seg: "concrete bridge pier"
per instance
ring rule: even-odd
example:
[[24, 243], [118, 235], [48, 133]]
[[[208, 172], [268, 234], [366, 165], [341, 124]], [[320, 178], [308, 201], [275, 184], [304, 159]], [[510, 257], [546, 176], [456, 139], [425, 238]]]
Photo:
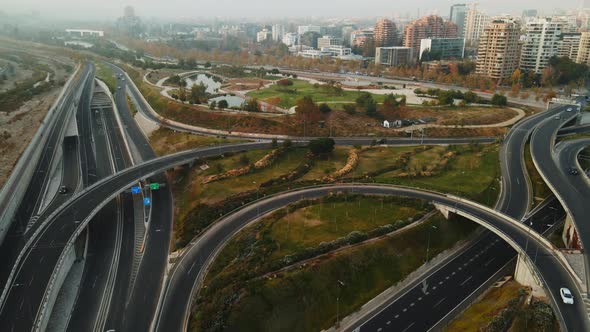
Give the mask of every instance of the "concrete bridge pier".
[[582, 249], [582, 247], [579, 236], [578, 237], [578, 232], [569, 213], [566, 217], [564, 228], [562, 235], [563, 242], [568, 249]]
[[[544, 290], [542, 281], [536, 272], [530, 258], [525, 255], [519, 253], [514, 274], [514, 279], [522, 285], [531, 288], [533, 296], [538, 297], [546, 297], [546, 294]], [[448, 220], [456, 213], [453, 210], [446, 206], [434, 203], [434, 207]]]

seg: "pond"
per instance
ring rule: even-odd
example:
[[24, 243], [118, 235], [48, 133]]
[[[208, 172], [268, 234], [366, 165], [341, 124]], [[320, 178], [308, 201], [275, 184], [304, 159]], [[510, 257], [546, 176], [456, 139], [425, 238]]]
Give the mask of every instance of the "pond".
[[210, 104], [213, 100], [217, 103], [222, 100], [224, 100], [228, 102], [228, 107], [230, 108], [235, 107], [239, 107], [244, 103], [245, 99], [241, 97], [237, 96], [225, 95], [227, 96], [222, 96], [210, 99], [209, 102]]
[[203, 83], [207, 88], [206, 92], [212, 94], [217, 93], [217, 90], [221, 87], [222, 83], [215, 80], [212, 76], [204, 74], [200, 74], [192, 76], [185, 78], [187, 84], [186, 88], [189, 89], [195, 84]]

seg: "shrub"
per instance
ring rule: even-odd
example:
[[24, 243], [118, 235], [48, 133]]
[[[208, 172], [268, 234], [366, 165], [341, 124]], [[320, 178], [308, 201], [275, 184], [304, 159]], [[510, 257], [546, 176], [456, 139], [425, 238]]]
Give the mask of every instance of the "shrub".
[[492, 96], [491, 100], [491, 104], [497, 106], [506, 106], [507, 104], [507, 98], [504, 96], [497, 93], [496, 93]]
[[312, 153], [316, 155], [324, 153], [328, 153], [332, 152], [334, 148], [335, 142], [332, 138], [319, 138], [313, 140], [309, 142], [309, 148]]
[[319, 107], [320, 112], [324, 114], [330, 113], [332, 110], [328, 104], [324, 103], [322, 103]]

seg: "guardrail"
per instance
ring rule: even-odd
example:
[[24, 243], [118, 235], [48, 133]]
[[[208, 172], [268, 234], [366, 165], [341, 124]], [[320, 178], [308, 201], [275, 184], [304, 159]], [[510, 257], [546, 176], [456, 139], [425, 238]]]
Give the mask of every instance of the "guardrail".
[[2, 243], [11, 225], [12, 220], [30, 182], [32, 175], [49, 136], [45, 133], [52, 128], [57, 119], [56, 110], [62, 106], [65, 101], [64, 97], [70, 89], [73, 81], [83, 66], [79, 64], [62, 89], [57, 99], [47, 113], [33, 138], [25, 150], [20, 157], [7, 181], [0, 192], [0, 244]]

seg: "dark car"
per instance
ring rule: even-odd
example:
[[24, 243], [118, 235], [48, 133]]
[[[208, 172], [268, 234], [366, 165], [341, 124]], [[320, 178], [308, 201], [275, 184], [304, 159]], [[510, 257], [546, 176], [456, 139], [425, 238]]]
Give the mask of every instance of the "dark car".
[[579, 172], [577, 168], [573, 167], [571, 167], [569, 171], [570, 174], [575, 176], [579, 174]]
[[59, 189], [59, 194], [64, 194], [68, 193], [68, 188], [65, 186], [61, 186]]

